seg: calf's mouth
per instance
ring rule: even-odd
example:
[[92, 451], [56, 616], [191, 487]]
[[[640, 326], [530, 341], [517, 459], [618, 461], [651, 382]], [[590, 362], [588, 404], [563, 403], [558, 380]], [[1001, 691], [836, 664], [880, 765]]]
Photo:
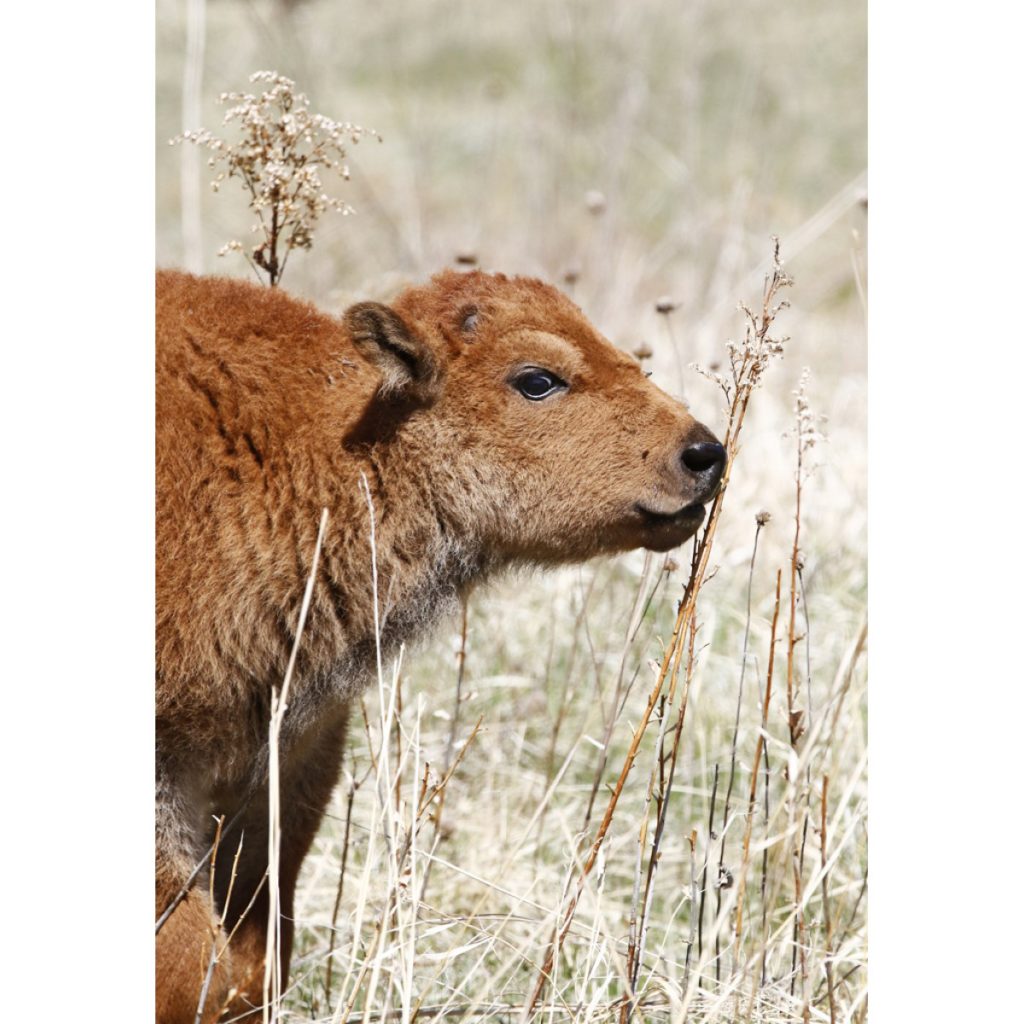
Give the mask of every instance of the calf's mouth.
[[693, 502], [673, 511], [665, 512], [654, 510], [639, 503], [634, 506], [639, 516], [643, 533], [643, 547], [658, 552], [666, 551], [678, 546], [693, 536], [704, 519], [705, 513], [705, 506], [697, 502]]

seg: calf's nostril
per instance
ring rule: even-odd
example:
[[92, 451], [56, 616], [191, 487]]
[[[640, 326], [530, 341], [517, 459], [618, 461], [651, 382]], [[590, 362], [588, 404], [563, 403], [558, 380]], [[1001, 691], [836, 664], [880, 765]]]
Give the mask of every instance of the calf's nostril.
[[686, 447], [682, 454], [682, 462], [686, 468], [695, 473], [702, 473], [717, 468], [721, 468], [724, 464], [726, 452], [723, 446], [716, 442], [700, 442]]

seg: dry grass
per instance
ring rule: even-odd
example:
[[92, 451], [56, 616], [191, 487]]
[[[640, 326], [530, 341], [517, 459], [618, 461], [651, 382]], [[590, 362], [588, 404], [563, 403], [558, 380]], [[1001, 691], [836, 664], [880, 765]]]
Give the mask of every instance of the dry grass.
[[[497, 584], [472, 596], [463, 622], [450, 622], [433, 644], [383, 669], [352, 724], [346, 773], [299, 885], [297, 949], [281, 1019], [345, 1021], [520, 1017], [536, 995], [538, 1016], [557, 1020], [858, 1021], [866, 1018], [865, 466], [863, 12], [859, 6], [686, 4], [657, 0], [597, 7], [576, 2], [487, 5], [456, 2], [382, 5], [221, 1], [206, 8], [203, 124], [220, 121], [213, 96], [239, 87], [254, 68], [273, 67], [295, 78], [319, 108], [375, 125], [387, 142], [353, 154], [352, 218], [324, 224], [314, 252], [290, 265], [288, 286], [336, 308], [360, 297], [380, 297], [471, 250], [484, 266], [561, 280], [606, 334], [627, 349], [646, 347], [657, 382], [689, 400], [696, 415], [723, 436], [728, 420], [717, 388], [685, 368], [693, 360], [722, 373], [726, 340], [744, 329], [735, 302], [758, 297], [768, 235], [779, 232], [796, 285], [780, 324], [793, 340], [750, 405], [700, 597], [687, 623], [678, 622], [692, 551], [677, 552], [674, 565], [641, 554]], [[184, 6], [158, 3], [158, 261], [182, 262], [181, 168], [165, 140], [180, 131], [186, 48]], [[244, 224], [245, 208], [206, 196], [198, 213], [209, 270], [230, 271], [211, 255]], [[828, 416], [828, 443], [803, 448], [794, 397], [804, 365], [813, 371], [803, 400]], [[635, 738], [635, 757], [598, 850], [594, 841]], [[662, 295], [676, 308], [657, 313]]]
[[[454, 1015], [504, 1019], [534, 1015], [581, 1020], [853, 1020], [866, 1010], [865, 934], [866, 836], [862, 593], [818, 609], [807, 550], [795, 545], [797, 523], [777, 515], [765, 525], [748, 516], [749, 554], [724, 560], [706, 532], [692, 554], [708, 581], [647, 555], [547, 576], [524, 601], [498, 589], [471, 597], [464, 635], [383, 673], [351, 742], [348, 780], [309, 863], [296, 915], [302, 926], [290, 1005], [298, 1019], [356, 1020]], [[802, 472], [792, 484], [791, 501], [808, 501], [816, 483]], [[327, 998], [327, 957], [340, 988]], [[462, 763], [449, 768], [451, 736]]]

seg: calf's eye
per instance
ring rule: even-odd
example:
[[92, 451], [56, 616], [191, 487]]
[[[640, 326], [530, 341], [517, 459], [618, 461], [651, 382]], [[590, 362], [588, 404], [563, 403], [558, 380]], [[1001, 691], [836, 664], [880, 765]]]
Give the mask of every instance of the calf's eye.
[[532, 401], [539, 401], [559, 391], [567, 389], [564, 381], [548, 371], [539, 369], [529, 369], [515, 376], [512, 384], [523, 396]]

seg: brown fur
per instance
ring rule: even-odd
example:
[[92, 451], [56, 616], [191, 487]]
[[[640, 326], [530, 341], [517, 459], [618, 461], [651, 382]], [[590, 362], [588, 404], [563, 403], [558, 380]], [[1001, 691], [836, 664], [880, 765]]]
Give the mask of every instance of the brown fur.
[[[282, 892], [286, 965], [294, 883], [339, 771], [348, 703], [376, 670], [368, 507], [359, 485], [364, 475], [374, 504], [384, 656], [449, 612], [472, 583], [509, 565], [562, 563], [642, 546], [664, 551], [693, 533], [714, 484], [681, 463], [684, 447], [714, 438], [681, 407], [649, 382], [635, 361], [605, 342], [568, 298], [537, 280], [447, 272], [401, 295], [391, 308], [361, 303], [338, 320], [284, 293], [234, 281], [161, 271], [157, 286], [157, 915], [167, 908], [211, 845], [215, 814], [237, 819], [222, 843], [210, 907], [208, 877], [201, 874], [157, 937], [157, 1015], [162, 1024], [193, 1020], [216, 919], [222, 913], [230, 861], [244, 832], [239, 874], [225, 921], [230, 929], [257, 889], [266, 867], [266, 747], [270, 692], [284, 677], [323, 506], [331, 517], [282, 735]], [[260, 1005], [267, 906], [261, 891], [213, 978], [203, 1019], [214, 1020], [234, 987], [230, 1013]], [[568, 390], [535, 403], [515, 389], [515, 375], [524, 365], [546, 368], [568, 384]]]

